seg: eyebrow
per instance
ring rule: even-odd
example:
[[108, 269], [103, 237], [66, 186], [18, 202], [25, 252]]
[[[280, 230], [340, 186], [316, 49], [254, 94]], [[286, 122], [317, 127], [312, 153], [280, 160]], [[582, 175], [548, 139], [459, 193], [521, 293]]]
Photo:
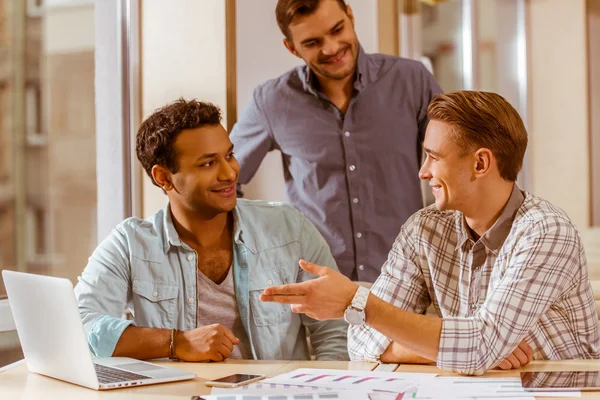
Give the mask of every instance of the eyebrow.
[[[207, 153], [197, 158], [196, 161], [205, 160], [203, 159], [213, 158], [217, 156], [219, 154], [217, 153]], [[229, 153], [233, 150], [234, 146], [233, 143], [228, 150], [227, 153]]]
[[430, 154], [436, 157], [441, 157], [441, 154], [437, 152], [426, 147], [423, 147], [423, 148], [425, 152]]
[[[340, 27], [344, 22], [343, 18], [342, 20], [339, 21], [327, 32], [330, 33]], [[311, 37], [313, 38], [308, 38], [301, 41], [301, 44], [304, 45], [312, 41], [318, 40], [320, 38], [316, 37]]]

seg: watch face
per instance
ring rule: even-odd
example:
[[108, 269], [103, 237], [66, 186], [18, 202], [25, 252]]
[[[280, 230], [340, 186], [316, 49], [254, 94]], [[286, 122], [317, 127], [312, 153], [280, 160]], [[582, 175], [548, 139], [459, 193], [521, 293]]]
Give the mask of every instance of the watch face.
[[364, 315], [364, 311], [359, 311], [352, 308], [347, 308], [344, 314], [344, 318], [349, 324], [354, 325], [363, 325], [365, 319]]

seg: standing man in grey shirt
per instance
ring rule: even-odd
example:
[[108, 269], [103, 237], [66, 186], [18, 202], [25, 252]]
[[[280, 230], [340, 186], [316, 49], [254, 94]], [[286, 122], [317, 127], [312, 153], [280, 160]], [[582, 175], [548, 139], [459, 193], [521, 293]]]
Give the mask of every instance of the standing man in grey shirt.
[[282, 153], [288, 199], [311, 220], [327, 240], [341, 272], [352, 279], [374, 282], [398, 231], [407, 218], [423, 206], [418, 173], [421, 155], [421, 145], [428, 120], [426, 111], [431, 98], [442, 91], [433, 77], [420, 62], [379, 54], [366, 54], [359, 44], [354, 28], [354, 18], [351, 8], [342, 0], [278, 0], [276, 16], [287, 50], [307, 63], [257, 87], [249, 104], [230, 134], [242, 168], [238, 183], [245, 184], [251, 180], [267, 152], [278, 148]]

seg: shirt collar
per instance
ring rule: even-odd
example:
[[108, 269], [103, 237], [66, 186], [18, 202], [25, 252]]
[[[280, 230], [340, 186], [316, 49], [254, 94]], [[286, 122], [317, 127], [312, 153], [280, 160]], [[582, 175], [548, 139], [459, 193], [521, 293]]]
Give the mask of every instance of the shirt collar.
[[[356, 72], [356, 77], [354, 83], [354, 88], [360, 91], [365, 88], [367, 79], [366, 75], [368, 71], [368, 56], [362, 47], [359, 42], [358, 50], [358, 54]], [[316, 96], [319, 96], [319, 92], [316, 85], [316, 78], [314, 73], [307, 64], [306, 64], [299, 69], [299, 76], [302, 81], [304, 90]]]
[[[182, 247], [186, 245], [181, 239], [174, 225], [170, 207], [170, 202], [163, 209], [163, 225], [164, 229], [163, 233], [164, 237], [164, 251], [166, 255], [172, 246], [177, 247]], [[241, 241], [242, 230], [240, 222], [240, 217], [237, 204], [236, 207], [232, 210], [234, 223], [233, 230], [233, 237], [235, 242]]]
[[[525, 199], [524, 195], [515, 182], [511, 194], [503, 210], [500, 215], [491, 227], [483, 234], [479, 240], [491, 251], [496, 254], [503, 244], [511, 230], [515, 215]], [[467, 240], [472, 238], [470, 231], [463, 214], [460, 212], [460, 227], [458, 236], [458, 240], [456, 248], [462, 248]]]

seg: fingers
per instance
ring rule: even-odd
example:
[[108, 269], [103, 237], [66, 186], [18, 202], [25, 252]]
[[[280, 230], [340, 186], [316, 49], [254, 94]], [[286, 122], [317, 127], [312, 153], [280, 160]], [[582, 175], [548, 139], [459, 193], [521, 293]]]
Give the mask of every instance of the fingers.
[[239, 339], [234, 335], [232, 331], [225, 327], [221, 325], [219, 325], [220, 329], [224, 336], [227, 340], [224, 342], [230, 343], [232, 346], [239, 343]]
[[224, 336], [222, 339], [221, 345], [222, 345], [229, 349], [229, 351], [233, 351], [234, 345], [234, 344], [229, 338]]
[[215, 362], [223, 361], [224, 359], [223, 355], [218, 351], [214, 350], [209, 353], [208, 358], [211, 361], [217, 361]]
[[297, 296], [291, 295], [293, 296], [277, 295], [267, 295], [263, 293], [259, 296], [260, 301], [265, 302], [274, 302], [282, 304], [292, 304], [299, 305], [303, 304], [307, 301], [306, 296], [302, 296], [298, 295]]
[[308, 290], [308, 287], [311, 282], [310, 281], [306, 282], [293, 284], [284, 285], [269, 287], [264, 290], [264, 294], [268, 296], [301, 296], [306, 294]]
[[517, 347], [513, 352], [512, 354], [517, 360], [519, 364], [518, 367], [526, 365], [529, 361], [527, 356], [523, 350], [519, 347]]
[[320, 276], [324, 276], [327, 272], [329, 268], [317, 265], [306, 261], [307, 260], [301, 259], [299, 262], [299, 266], [304, 270], [312, 274]]
[[533, 361], [533, 351], [529, 344], [524, 340], [518, 346], [526, 355], [528, 360], [526, 364], [531, 363], [529, 362]]
[[498, 366], [498, 368], [504, 370], [508, 370], [512, 368], [512, 366], [510, 362], [506, 359], [505, 358]]
[[520, 363], [513, 353], [512, 353], [505, 359], [510, 362], [512, 368], [518, 368], [520, 367]]
[[229, 349], [227, 346], [223, 345], [216, 347], [216, 351], [221, 354], [223, 360], [228, 358], [230, 357], [233, 350], [234, 349]]
[[292, 304], [291, 307], [291, 311], [295, 313], [305, 313], [304, 306], [296, 304]]

